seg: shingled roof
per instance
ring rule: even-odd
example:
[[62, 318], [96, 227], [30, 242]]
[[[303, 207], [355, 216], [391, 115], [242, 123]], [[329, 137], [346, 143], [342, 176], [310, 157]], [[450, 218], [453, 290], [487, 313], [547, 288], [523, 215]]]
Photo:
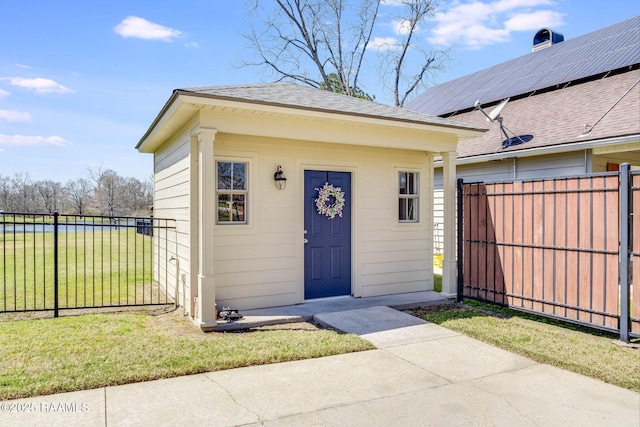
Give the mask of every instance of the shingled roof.
[[446, 116], [473, 108], [475, 101], [480, 99], [484, 106], [504, 99], [534, 92], [631, 66], [640, 62], [640, 15], [621, 22], [575, 38], [567, 40], [477, 72], [430, 88], [406, 105], [407, 109], [437, 116]]
[[193, 95], [223, 100], [236, 101], [305, 110], [318, 111], [381, 119], [394, 120], [421, 124], [438, 125], [449, 127], [467, 129], [481, 129], [462, 123], [422, 113], [415, 112], [341, 94], [287, 82], [272, 83], [189, 88], [176, 90], [176, 94]]
[[[456, 115], [454, 119], [474, 125], [489, 127], [489, 131], [479, 137], [461, 142], [458, 146], [458, 157], [459, 161], [485, 155], [500, 155], [511, 156], [522, 151], [553, 147], [559, 151], [569, 151], [577, 145], [593, 142], [637, 141], [640, 134], [640, 71], [637, 67], [628, 72], [616, 74], [589, 82], [510, 101], [501, 112], [510, 136], [521, 135], [530, 135], [534, 138], [524, 144], [503, 148], [502, 143], [504, 139], [497, 122], [489, 123], [480, 111], [472, 110]], [[594, 126], [589, 133], [585, 133], [585, 125]]]
[[[469, 125], [465, 123], [390, 106], [320, 89], [284, 82], [275, 83], [188, 88], [175, 90], [136, 147], [140, 151], [151, 152], [161, 144], [196, 114], [201, 109], [223, 113], [244, 114], [249, 118], [255, 113], [298, 120], [305, 120], [311, 118], [342, 123], [374, 125], [396, 130], [437, 133], [448, 137], [461, 139], [472, 138], [486, 131], [486, 127]], [[221, 132], [229, 132], [234, 123], [227, 121], [219, 124]], [[389, 138], [389, 144], [393, 144], [393, 138]]]

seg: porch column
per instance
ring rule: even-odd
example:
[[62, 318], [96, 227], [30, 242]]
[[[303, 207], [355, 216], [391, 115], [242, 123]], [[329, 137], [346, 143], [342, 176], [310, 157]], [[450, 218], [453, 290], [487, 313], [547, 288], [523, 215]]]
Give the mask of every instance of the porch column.
[[444, 214], [444, 256], [443, 261], [442, 294], [448, 298], [454, 298], [457, 293], [457, 280], [456, 276], [457, 270], [456, 253], [455, 249], [456, 235], [456, 168], [457, 152], [447, 152], [442, 154], [443, 166]]
[[201, 128], [196, 133], [198, 140], [198, 200], [199, 204], [198, 221], [199, 241], [198, 268], [198, 300], [197, 304], [198, 316], [197, 323], [203, 331], [210, 330], [217, 325], [216, 316], [216, 300], [214, 266], [214, 229], [216, 209], [215, 196], [215, 178], [214, 143], [217, 129]]

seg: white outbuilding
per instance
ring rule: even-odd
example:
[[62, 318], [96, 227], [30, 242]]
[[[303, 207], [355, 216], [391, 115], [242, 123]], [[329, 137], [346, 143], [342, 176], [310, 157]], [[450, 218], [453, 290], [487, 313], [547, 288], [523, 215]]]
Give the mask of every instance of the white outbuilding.
[[[203, 331], [216, 327], [216, 306], [246, 309], [298, 304], [308, 299], [347, 295], [365, 297], [433, 290], [433, 197], [434, 157], [443, 159], [445, 224], [444, 233], [443, 294], [452, 298], [456, 292], [455, 231], [455, 208], [456, 150], [458, 141], [479, 136], [485, 131], [478, 127], [291, 83], [277, 83], [183, 89], [175, 90], [136, 147], [141, 152], [154, 154], [154, 215], [177, 220], [177, 259], [179, 266], [176, 283], [179, 302]], [[164, 260], [156, 268], [164, 268]]]

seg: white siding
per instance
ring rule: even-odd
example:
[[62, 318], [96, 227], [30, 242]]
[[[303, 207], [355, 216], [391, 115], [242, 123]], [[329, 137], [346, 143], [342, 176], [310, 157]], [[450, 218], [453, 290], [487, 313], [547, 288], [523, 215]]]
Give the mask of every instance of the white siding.
[[[353, 221], [352, 228], [352, 293], [356, 296], [368, 296], [433, 289], [431, 226], [432, 183], [429, 178], [431, 157], [423, 152], [368, 148], [291, 140], [279, 140], [218, 133], [215, 143], [215, 158], [249, 161], [248, 225], [215, 225], [215, 259], [216, 295], [218, 307], [227, 306], [242, 309], [301, 303], [304, 298], [303, 188], [304, 170], [314, 169], [352, 172]], [[420, 224], [398, 224], [397, 175], [398, 170], [418, 171], [421, 179]], [[273, 173], [280, 164], [287, 178], [286, 190], [280, 191], [274, 187]]]
[[[588, 160], [584, 150], [550, 155], [515, 158], [472, 164], [465, 164], [457, 166], [457, 178], [463, 178], [465, 182], [486, 182], [519, 179], [529, 179], [546, 178], [552, 176], [573, 176], [588, 173]], [[436, 189], [442, 189], [442, 168], [438, 166], [435, 170], [434, 184]]]
[[631, 164], [631, 166], [640, 167], [640, 150], [636, 150], [634, 151], [630, 151], [614, 153], [603, 155], [594, 155], [592, 158], [592, 166], [593, 172], [607, 172], [607, 163], [621, 164], [627, 162]]
[[[178, 301], [189, 313], [191, 296], [190, 290], [191, 276], [190, 272], [191, 268], [190, 245], [190, 167], [191, 163], [190, 148], [190, 140], [188, 132], [184, 132], [176, 138], [159, 149], [154, 156], [154, 216], [158, 218], [175, 219], [176, 233], [168, 232], [168, 240], [160, 239], [154, 239], [157, 253], [156, 262], [156, 269], [160, 276], [167, 278], [167, 291], [172, 298], [176, 293], [176, 282], [179, 281], [178, 288]], [[170, 257], [177, 255], [177, 259], [164, 259]], [[165, 248], [166, 243], [169, 247]]]
[[554, 177], [579, 175], [591, 172], [588, 168], [588, 152], [582, 151], [576, 151], [574, 152], [562, 153], [551, 155], [528, 157], [517, 159], [515, 179], [536, 179]]
[[[507, 159], [496, 161], [461, 165], [457, 166], [457, 177], [462, 179], [466, 182], [484, 182], [520, 179], [529, 179], [546, 178], [554, 176], [573, 176], [588, 173], [588, 160], [585, 156], [585, 150], [551, 155]], [[443, 249], [440, 243], [444, 220], [443, 208], [442, 173], [442, 167], [435, 168], [434, 183], [434, 249], [436, 253], [441, 253]]]

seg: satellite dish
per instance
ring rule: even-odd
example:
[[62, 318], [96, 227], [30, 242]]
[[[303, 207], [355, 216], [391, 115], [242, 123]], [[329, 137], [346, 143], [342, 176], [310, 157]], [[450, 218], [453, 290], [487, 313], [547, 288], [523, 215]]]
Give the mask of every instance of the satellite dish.
[[509, 98], [508, 98], [504, 100], [490, 112], [487, 118], [488, 120], [492, 122], [499, 116], [501, 111], [505, 107], [509, 100]]
[[507, 98], [499, 103], [492, 111], [488, 114], [483, 110], [479, 99], [474, 103], [474, 108], [480, 111], [486, 118], [486, 120], [491, 122], [498, 121], [500, 126], [500, 130], [506, 139], [502, 143], [502, 149], [515, 145], [525, 143], [533, 139], [533, 135], [526, 135], [516, 136], [514, 133], [514, 137], [510, 138], [507, 133], [507, 130], [513, 134], [503, 123], [503, 118], [499, 115], [508, 102], [510, 98]]
[[480, 111], [485, 116], [487, 121], [493, 122], [500, 117], [501, 112], [508, 102], [510, 98], [507, 98], [499, 104], [488, 114], [481, 108], [480, 100], [477, 100], [474, 104], [474, 108]]

